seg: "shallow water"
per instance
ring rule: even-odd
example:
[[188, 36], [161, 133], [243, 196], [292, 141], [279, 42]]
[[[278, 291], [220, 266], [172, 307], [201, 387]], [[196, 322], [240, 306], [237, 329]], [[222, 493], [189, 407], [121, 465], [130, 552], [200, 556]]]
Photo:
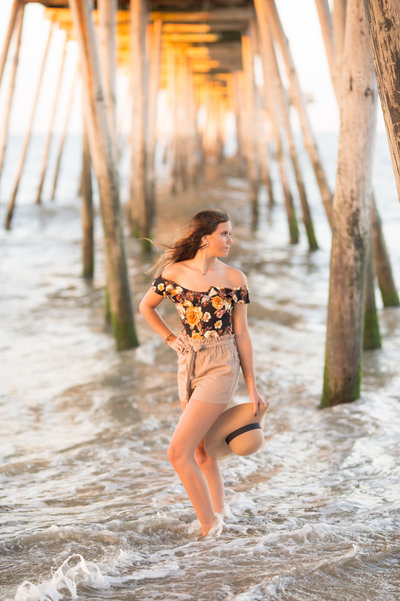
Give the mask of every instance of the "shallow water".
[[[155, 237], [167, 240], [196, 208], [221, 203], [232, 215], [235, 243], [229, 261], [247, 272], [251, 295], [249, 318], [260, 390], [272, 404], [265, 427], [266, 446], [252, 458], [231, 457], [222, 464], [230, 513], [220, 538], [199, 540], [195, 514], [165, 454], [178, 414], [175, 356], [137, 315], [141, 348], [118, 353], [103, 318], [103, 277], [100, 222], [97, 226], [96, 278], [92, 286], [81, 280], [79, 204], [72, 183], [73, 160], [67, 170], [57, 203], [32, 206], [30, 196], [36, 171], [31, 160], [11, 233], [1, 232], [1, 288], [0, 505], [2, 527], [0, 533], [1, 599], [21, 601], [69, 599], [112, 601], [195, 600], [263, 601], [398, 600], [400, 592], [399, 498], [400, 346], [399, 309], [380, 309], [384, 349], [364, 354], [363, 397], [357, 402], [324, 410], [318, 409], [322, 384], [329, 255], [329, 237], [311, 175], [307, 175], [321, 250], [310, 255], [304, 239], [296, 248], [287, 243], [287, 229], [276, 183], [278, 206], [269, 211], [262, 192], [260, 222], [254, 227], [247, 201], [247, 186], [231, 166], [209, 169], [196, 188], [169, 199], [162, 189], [159, 202], [164, 224], [158, 223]], [[395, 241], [400, 219], [388, 155], [378, 147], [376, 170], [377, 188], [396, 280], [400, 282], [400, 251]], [[133, 240], [128, 242], [129, 265], [135, 306], [151, 280], [144, 272], [149, 263]], [[334, 181], [334, 142], [329, 138], [320, 141]], [[162, 311], [171, 324], [178, 324], [173, 305], [163, 302]], [[9, 185], [7, 178], [1, 186], [4, 199]], [[237, 396], [246, 399], [242, 381]]]

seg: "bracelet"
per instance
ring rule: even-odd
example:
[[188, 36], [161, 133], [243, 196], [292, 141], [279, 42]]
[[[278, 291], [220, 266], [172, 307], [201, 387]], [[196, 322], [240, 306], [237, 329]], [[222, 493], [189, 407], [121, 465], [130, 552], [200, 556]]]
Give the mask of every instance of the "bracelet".
[[174, 334], [171, 331], [164, 339], [164, 340], [167, 344], [171, 341], [176, 338]]

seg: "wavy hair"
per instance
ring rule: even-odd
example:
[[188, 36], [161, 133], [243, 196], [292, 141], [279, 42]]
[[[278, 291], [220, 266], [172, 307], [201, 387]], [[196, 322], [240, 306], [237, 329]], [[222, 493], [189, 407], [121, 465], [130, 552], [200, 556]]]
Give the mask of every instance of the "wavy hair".
[[191, 219], [188, 225], [187, 231], [185, 234], [170, 245], [162, 244], [166, 249], [158, 260], [149, 271], [158, 270], [160, 274], [163, 268], [168, 264], [193, 259], [198, 250], [204, 247], [201, 243], [201, 238], [205, 235], [210, 235], [215, 231], [220, 223], [224, 223], [230, 220], [229, 215], [224, 211], [217, 209], [208, 209], [196, 213]]

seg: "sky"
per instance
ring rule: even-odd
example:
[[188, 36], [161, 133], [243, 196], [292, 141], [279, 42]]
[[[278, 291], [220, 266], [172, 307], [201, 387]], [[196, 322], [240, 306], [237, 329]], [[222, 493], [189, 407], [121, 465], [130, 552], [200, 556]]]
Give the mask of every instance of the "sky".
[[[314, 0], [277, 0], [277, 5], [291, 48], [303, 91], [313, 96], [314, 101], [308, 105], [310, 119], [315, 132], [338, 132], [338, 113], [330, 79]], [[10, 133], [23, 133], [27, 127], [41, 61], [49, 30], [49, 22], [44, 19], [44, 8], [39, 4], [27, 4], [24, 22], [21, 55], [18, 72], [13, 111], [10, 124]], [[37, 112], [34, 124], [34, 133], [43, 133], [47, 131], [63, 47], [65, 32], [57, 31], [52, 40]], [[61, 92], [61, 99], [54, 128], [56, 133], [60, 133], [64, 121], [65, 107], [77, 57], [77, 45], [70, 42]], [[2, 49], [12, 4], [12, 0], [0, 0], [0, 49]], [[79, 132], [81, 123], [79, 104], [76, 98], [70, 124], [70, 131]], [[0, 93], [0, 124], [3, 118], [6, 86], [10, 60], [9, 59]]]

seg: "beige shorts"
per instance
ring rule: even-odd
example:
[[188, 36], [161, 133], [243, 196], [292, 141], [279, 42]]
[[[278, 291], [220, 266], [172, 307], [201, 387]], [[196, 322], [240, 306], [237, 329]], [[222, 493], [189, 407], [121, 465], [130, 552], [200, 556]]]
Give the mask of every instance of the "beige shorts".
[[178, 385], [180, 402], [186, 402], [191, 399], [217, 404], [223, 404], [230, 403], [236, 390], [240, 368], [240, 363], [234, 334], [227, 334], [219, 338], [203, 339], [193, 339], [186, 337], [186, 352], [178, 354]]

